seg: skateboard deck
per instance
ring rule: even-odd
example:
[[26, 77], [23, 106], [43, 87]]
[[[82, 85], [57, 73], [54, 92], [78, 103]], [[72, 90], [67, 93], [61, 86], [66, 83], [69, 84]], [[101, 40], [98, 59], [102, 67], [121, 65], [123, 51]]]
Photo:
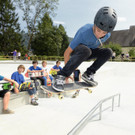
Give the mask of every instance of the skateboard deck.
[[64, 91], [57, 91], [52, 88], [52, 86], [41, 86], [39, 87], [45, 91], [45, 92], [49, 92], [53, 94], [57, 94], [61, 100], [64, 96], [61, 94], [68, 92], [70, 92], [85, 89], [83, 90], [88, 90], [89, 93], [92, 93], [92, 90], [89, 88], [96, 87], [92, 85], [85, 82], [75, 82], [77, 83], [72, 83], [64, 84]]
[[12, 84], [9, 82], [0, 82], [0, 91], [7, 90], [12, 90], [13, 86], [14, 88], [13, 84]]
[[49, 74], [53, 75], [51, 76], [57, 75], [57, 71], [53, 70], [50, 70]]
[[32, 77], [39, 77], [43, 76], [44, 73], [42, 72], [34, 72], [36, 73], [28, 72], [30, 73], [26, 72], [25, 75], [25, 77], [29, 78]]
[[19, 90], [22, 91], [24, 91], [30, 88], [31, 86], [32, 88], [32, 83], [30, 82], [25, 82], [23, 83], [19, 86]]

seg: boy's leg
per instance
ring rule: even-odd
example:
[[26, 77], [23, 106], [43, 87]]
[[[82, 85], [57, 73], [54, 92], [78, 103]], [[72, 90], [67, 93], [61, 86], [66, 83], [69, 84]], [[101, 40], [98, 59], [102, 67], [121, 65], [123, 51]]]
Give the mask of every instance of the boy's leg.
[[38, 104], [35, 99], [34, 96], [35, 92], [36, 94], [36, 89], [35, 89], [31, 87], [28, 89], [27, 90], [31, 98], [31, 104], [34, 105], [38, 105]]
[[42, 85], [45, 85], [45, 77], [38, 77], [36, 78], [40, 80]]
[[88, 59], [89, 56], [90, 58], [91, 53], [91, 49], [90, 49], [84, 45], [78, 45], [74, 50], [72, 53], [72, 56], [71, 57], [62, 70], [58, 72], [56, 76], [54, 78], [52, 87], [56, 90], [59, 91], [63, 91], [64, 89], [64, 87], [65, 77], [69, 77], [76, 68], [84, 61]]
[[19, 91], [17, 87], [14, 88], [14, 93], [17, 94], [19, 93]]
[[53, 78], [50, 74], [49, 77], [51, 80], [52, 82]]
[[96, 59], [92, 65], [88, 68], [87, 69], [82, 76], [82, 79], [91, 84], [92, 85], [96, 86], [98, 84], [95, 80], [94, 82], [94, 75], [99, 68], [112, 56], [112, 52], [111, 49], [107, 48], [97, 48], [95, 49], [91, 49], [92, 53], [92, 54], [88, 59], [88, 60], [92, 59]]
[[44, 85], [47, 86], [47, 77], [43, 77], [44, 81]]
[[10, 97], [10, 93], [9, 90], [3, 90], [1, 94], [1, 96], [3, 99], [3, 114], [13, 114], [15, 112], [9, 109], [8, 108], [9, 101]]
[[91, 50], [87, 47], [84, 45], [78, 45], [74, 50], [70, 59], [66, 64], [62, 70], [58, 72], [58, 75], [62, 75], [67, 77], [71, 75], [74, 70], [84, 61], [88, 59], [88, 56], [89, 58], [91, 54]]
[[96, 59], [92, 65], [88, 68], [87, 69], [86, 73], [87, 71], [87, 75], [88, 73], [90, 76], [91, 72], [93, 74], [95, 74], [98, 69], [106, 62], [108, 61], [106, 60], [109, 60], [112, 56], [112, 50], [109, 48], [95, 48], [97, 49], [92, 49], [92, 54], [88, 59], [88, 60], [92, 59]]
[[3, 109], [6, 110], [8, 109], [8, 107], [10, 96], [10, 92], [9, 92], [5, 93], [5, 94], [3, 98]]

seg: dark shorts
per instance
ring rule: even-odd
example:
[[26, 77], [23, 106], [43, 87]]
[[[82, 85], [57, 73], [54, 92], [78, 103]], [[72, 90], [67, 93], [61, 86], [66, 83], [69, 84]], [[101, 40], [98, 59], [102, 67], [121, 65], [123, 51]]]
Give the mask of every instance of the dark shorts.
[[4, 90], [0, 91], [0, 97], [4, 98], [5, 94], [10, 91], [8, 90]]

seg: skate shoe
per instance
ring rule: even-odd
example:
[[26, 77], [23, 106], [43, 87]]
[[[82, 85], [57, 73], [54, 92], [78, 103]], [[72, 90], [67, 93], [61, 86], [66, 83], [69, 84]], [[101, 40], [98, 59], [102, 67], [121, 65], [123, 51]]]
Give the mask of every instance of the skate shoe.
[[31, 100], [31, 104], [35, 106], [37, 106], [39, 104], [35, 101], [37, 100]]
[[86, 72], [82, 75], [82, 79], [86, 82], [94, 86], [98, 85], [99, 84], [95, 81], [94, 80], [94, 74], [90, 74], [89, 76]]
[[52, 88], [56, 90], [57, 91], [64, 91], [65, 77], [61, 75], [56, 75], [53, 79], [53, 83]]
[[9, 109], [4, 110], [4, 108], [2, 112], [4, 114], [14, 114], [14, 111], [13, 111]]

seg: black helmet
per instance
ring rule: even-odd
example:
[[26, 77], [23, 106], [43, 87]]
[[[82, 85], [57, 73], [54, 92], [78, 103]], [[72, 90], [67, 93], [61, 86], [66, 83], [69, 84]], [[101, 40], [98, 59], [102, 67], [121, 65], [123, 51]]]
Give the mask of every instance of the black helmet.
[[115, 10], [110, 7], [104, 7], [100, 9], [99, 10], [96, 15], [94, 20], [94, 24], [99, 28], [104, 31], [109, 32], [113, 31], [114, 28], [117, 22], [117, 15], [115, 11]]

